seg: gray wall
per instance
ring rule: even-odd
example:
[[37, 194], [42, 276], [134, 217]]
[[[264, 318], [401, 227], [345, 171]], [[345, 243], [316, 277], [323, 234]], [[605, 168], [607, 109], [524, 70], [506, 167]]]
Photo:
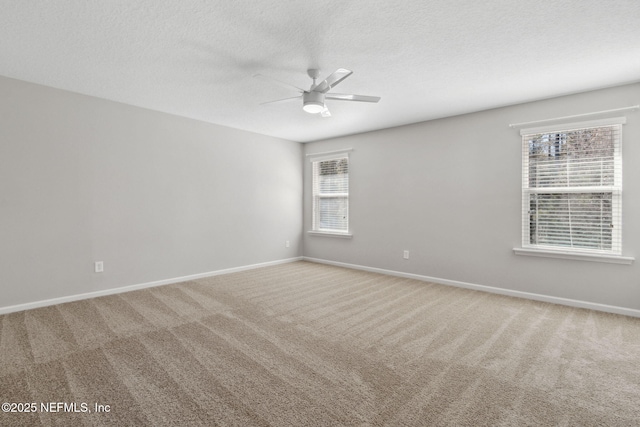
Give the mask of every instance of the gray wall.
[[[640, 273], [637, 260], [632, 266], [580, 261], [516, 256], [511, 249], [521, 244], [521, 142], [518, 130], [509, 128], [508, 124], [618, 108], [640, 103], [640, 84], [634, 84], [378, 131], [306, 144], [305, 153], [311, 153], [352, 148], [350, 170], [350, 222], [353, 235], [352, 240], [308, 235], [304, 236], [304, 254], [308, 257], [507, 289], [635, 309], [640, 309]], [[640, 112], [625, 112], [628, 122], [623, 128], [623, 255], [640, 257]], [[305, 161], [305, 185], [304, 231], [311, 228], [310, 165]], [[404, 260], [401, 253], [410, 250], [410, 260]]]
[[[259, 135], [0, 77], [0, 308], [20, 304], [284, 259], [301, 256], [302, 204], [302, 146], [298, 143]], [[105, 273], [93, 273], [93, 262], [104, 260]], [[291, 248], [285, 248], [285, 240], [291, 240]]]
[[[301, 145], [297, 143], [236, 130], [0, 77], [0, 308], [15, 305], [302, 256], [308, 257], [640, 310], [640, 276], [636, 262], [632, 266], [515, 256], [511, 249], [520, 245], [521, 154], [519, 132], [506, 126], [511, 123], [628, 106], [640, 103], [640, 83], [352, 136]], [[354, 147], [351, 157], [351, 221], [353, 240], [305, 235], [310, 226], [310, 170], [302, 154]], [[623, 144], [624, 162], [623, 234], [624, 256], [638, 256], [640, 237], [640, 119], [640, 112], [628, 112]], [[105, 273], [93, 273], [93, 261], [105, 261]], [[401, 259], [405, 249], [411, 252], [410, 260]]]

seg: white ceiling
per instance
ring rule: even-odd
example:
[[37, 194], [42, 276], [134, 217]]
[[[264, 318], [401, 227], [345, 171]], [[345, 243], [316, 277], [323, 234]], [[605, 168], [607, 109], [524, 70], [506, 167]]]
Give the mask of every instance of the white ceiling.
[[[368, 131], [587, 90], [640, 81], [640, 0], [451, 0], [447, 1], [329, 0], [0, 0], [0, 75], [263, 134], [304, 142]], [[259, 106], [263, 102], [298, 95], [294, 90], [251, 77], [258, 72], [307, 89], [311, 81], [305, 73], [310, 66], [322, 69], [322, 78], [341, 66], [355, 72], [332, 92], [382, 96], [378, 104], [326, 101], [334, 117], [326, 118], [302, 112], [301, 103], [291, 102]]]

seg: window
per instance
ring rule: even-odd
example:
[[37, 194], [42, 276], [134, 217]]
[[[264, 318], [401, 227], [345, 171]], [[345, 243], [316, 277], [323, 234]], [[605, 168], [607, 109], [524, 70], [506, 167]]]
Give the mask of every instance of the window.
[[562, 125], [551, 127], [522, 130], [523, 169], [522, 212], [522, 248], [589, 254], [621, 255], [621, 208], [622, 186], [621, 133], [624, 118]]
[[313, 199], [312, 218], [312, 231], [324, 233], [348, 235], [349, 229], [349, 157], [347, 151], [320, 156], [311, 157], [312, 167], [312, 195]]

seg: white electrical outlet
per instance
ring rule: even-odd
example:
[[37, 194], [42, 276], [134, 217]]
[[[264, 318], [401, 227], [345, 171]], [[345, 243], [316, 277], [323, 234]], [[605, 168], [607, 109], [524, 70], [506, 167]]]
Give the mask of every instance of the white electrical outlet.
[[286, 248], [289, 248], [290, 246], [290, 241], [288, 240], [286, 240], [285, 245]]
[[409, 252], [408, 250], [404, 250], [403, 254], [403, 258], [408, 260], [409, 258]]
[[102, 273], [104, 270], [104, 265], [103, 261], [96, 261], [94, 265], [94, 271], [97, 273]]

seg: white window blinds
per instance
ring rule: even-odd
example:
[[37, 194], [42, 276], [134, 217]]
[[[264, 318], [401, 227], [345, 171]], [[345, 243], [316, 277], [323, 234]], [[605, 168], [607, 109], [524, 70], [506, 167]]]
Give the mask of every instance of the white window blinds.
[[603, 253], [617, 255], [621, 254], [621, 205], [622, 183], [621, 134], [623, 119], [613, 119], [605, 121], [576, 123], [549, 128], [526, 129], [521, 131], [523, 146], [523, 230], [523, 247], [569, 251]]
[[349, 229], [348, 215], [349, 211], [349, 158], [347, 153], [341, 153], [336, 155], [312, 160], [312, 178], [313, 210], [312, 227], [314, 231], [327, 232], [348, 233]]

